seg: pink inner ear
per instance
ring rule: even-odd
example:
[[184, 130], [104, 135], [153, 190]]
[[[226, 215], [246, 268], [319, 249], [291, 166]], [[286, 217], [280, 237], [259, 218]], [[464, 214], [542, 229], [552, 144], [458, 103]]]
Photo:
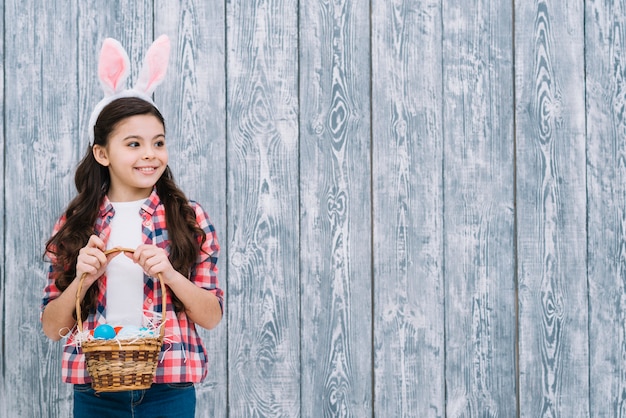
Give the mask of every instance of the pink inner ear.
[[105, 40], [101, 51], [98, 72], [99, 77], [105, 89], [105, 94], [110, 95], [119, 91], [123, 88], [122, 83], [126, 80], [128, 66], [128, 62], [124, 52], [120, 50], [121, 46], [114, 41]]
[[154, 83], [158, 82], [164, 78], [167, 68], [167, 66], [163, 64], [164, 60], [167, 64], [168, 57], [156, 56], [151, 56], [148, 64], [151, 70], [150, 73], [150, 77], [147, 83], [147, 90], [150, 90]]
[[170, 43], [169, 38], [165, 35], [161, 35], [151, 46], [147, 52], [144, 62], [144, 65], [140, 73], [136, 86], [138, 90], [150, 95], [154, 90], [163, 80], [167, 71], [170, 49]]
[[104, 65], [100, 66], [99, 72], [99, 76], [101, 80], [109, 86], [113, 92], [117, 91], [119, 80], [120, 82], [120, 76], [123, 72], [123, 59], [118, 57], [115, 61], [111, 60]]

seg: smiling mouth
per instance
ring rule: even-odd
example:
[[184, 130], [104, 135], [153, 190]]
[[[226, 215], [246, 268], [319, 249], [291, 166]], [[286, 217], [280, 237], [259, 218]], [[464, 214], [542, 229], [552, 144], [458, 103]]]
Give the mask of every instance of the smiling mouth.
[[144, 173], [152, 173], [156, 171], [156, 168], [154, 167], [140, 167], [135, 169], [137, 170]]

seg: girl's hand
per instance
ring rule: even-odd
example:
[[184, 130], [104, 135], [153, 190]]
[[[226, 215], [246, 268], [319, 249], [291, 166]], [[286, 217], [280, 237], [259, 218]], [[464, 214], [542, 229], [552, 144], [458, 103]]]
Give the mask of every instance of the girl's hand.
[[80, 278], [83, 274], [87, 273], [84, 282], [85, 289], [89, 288], [105, 271], [108, 264], [109, 260], [117, 255], [117, 253], [111, 254], [107, 256], [103, 253], [106, 247], [103, 241], [97, 235], [92, 235], [85, 247], [80, 250], [77, 260], [76, 269], [76, 277]]
[[156, 277], [160, 273], [165, 284], [168, 284], [176, 275], [176, 271], [171, 264], [165, 250], [154, 245], [143, 244], [136, 248], [133, 254], [125, 253], [125, 254], [141, 267], [149, 276]]

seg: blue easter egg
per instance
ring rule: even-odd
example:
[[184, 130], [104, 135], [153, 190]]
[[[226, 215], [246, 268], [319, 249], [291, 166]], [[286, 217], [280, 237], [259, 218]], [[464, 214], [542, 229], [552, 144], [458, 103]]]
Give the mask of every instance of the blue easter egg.
[[94, 331], [94, 338], [98, 339], [102, 339], [106, 340], [110, 339], [115, 338], [116, 334], [115, 329], [111, 326], [107, 324], [100, 324]]
[[140, 330], [140, 332], [143, 337], [152, 338], [154, 335], [154, 331], [149, 329], [146, 327], [141, 327]]

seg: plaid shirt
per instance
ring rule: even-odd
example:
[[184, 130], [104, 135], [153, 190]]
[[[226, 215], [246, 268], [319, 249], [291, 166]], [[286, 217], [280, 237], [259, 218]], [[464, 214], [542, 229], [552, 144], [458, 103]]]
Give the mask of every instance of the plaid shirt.
[[[199, 382], [206, 376], [208, 360], [206, 351], [196, 329], [195, 323], [183, 312], [175, 313], [169, 292], [166, 298], [166, 319], [164, 340], [154, 381], [156, 383]], [[223, 292], [218, 286], [217, 274], [218, 270], [216, 265], [219, 248], [215, 231], [206, 213], [198, 203], [191, 201], [190, 205], [195, 210], [197, 223], [206, 232], [206, 240], [191, 272], [190, 279], [194, 284], [215, 294], [219, 302], [223, 308]], [[143, 219], [142, 235], [144, 244], [153, 244], [169, 252], [169, 247], [164, 208], [155, 190], [143, 204], [140, 212]], [[62, 359], [62, 372], [63, 380], [68, 383], [79, 384], [87, 383], [91, 381], [86, 369], [84, 353], [72, 342], [76, 331], [75, 327], [64, 348]], [[83, 330], [91, 330], [106, 321], [106, 276], [104, 275], [98, 280], [99, 292], [97, 310], [83, 322]], [[149, 276], [144, 275], [144, 293], [143, 310], [150, 311], [161, 313], [161, 289], [159, 284]], [[106, 196], [102, 203], [94, 230], [106, 243], [111, 231], [110, 223], [115, 210]], [[46, 305], [62, 293], [55, 284], [51, 264], [42, 302], [42, 312]], [[57, 233], [65, 221], [64, 215], [57, 221], [53, 233]], [[54, 254], [47, 253], [51, 263], [55, 262]]]

